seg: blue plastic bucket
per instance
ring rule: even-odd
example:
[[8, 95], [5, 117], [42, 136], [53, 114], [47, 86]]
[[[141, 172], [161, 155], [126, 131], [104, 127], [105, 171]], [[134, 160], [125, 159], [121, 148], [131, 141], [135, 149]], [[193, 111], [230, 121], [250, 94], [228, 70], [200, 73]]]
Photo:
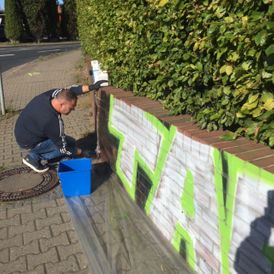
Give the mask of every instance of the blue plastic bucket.
[[58, 174], [61, 184], [63, 192], [66, 197], [85, 195], [91, 194], [92, 176], [92, 162], [90, 158], [82, 158], [80, 159], [75, 159], [60, 161], [58, 169]]

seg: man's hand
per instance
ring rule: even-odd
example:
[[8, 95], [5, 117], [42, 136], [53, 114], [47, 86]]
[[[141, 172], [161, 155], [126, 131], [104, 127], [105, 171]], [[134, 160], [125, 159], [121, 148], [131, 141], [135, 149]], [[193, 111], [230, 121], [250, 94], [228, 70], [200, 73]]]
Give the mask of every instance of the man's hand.
[[100, 88], [103, 83], [108, 83], [108, 81], [106, 80], [102, 80], [98, 81], [93, 84], [89, 85], [89, 91], [95, 90], [96, 91]]
[[78, 156], [82, 156], [82, 149], [78, 148], [77, 147], [75, 155]]

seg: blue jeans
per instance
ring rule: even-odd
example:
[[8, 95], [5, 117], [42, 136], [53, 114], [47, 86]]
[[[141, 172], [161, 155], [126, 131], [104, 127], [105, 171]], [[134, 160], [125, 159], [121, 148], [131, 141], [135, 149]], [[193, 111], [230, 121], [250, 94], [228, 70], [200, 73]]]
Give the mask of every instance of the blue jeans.
[[[51, 160], [55, 158], [59, 158], [64, 157], [67, 155], [61, 153], [54, 143], [49, 139], [38, 144], [28, 152], [28, 154], [31, 158], [32, 159], [36, 161], [45, 160]], [[76, 146], [76, 140], [69, 136], [66, 136], [67, 146], [69, 150], [73, 152], [72, 157], [75, 155], [77, 149]]]

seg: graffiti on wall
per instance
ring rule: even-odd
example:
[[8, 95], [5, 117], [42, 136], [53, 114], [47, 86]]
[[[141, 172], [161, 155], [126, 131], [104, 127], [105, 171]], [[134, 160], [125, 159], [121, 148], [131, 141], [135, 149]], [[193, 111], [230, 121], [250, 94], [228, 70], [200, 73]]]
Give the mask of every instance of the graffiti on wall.
[[143, 181], [148, 182], [145, 186], [146, 192], [141, 204], [147, 214], [179, 253], [184, 256], [190, 267], [199, 273], [246, 273], [247, 269], [251, 267], [259, 273], [271, 273], [273, 258], [274, 237], [272, 231], [274, 227], [274, 221], [270, 214], [274, 212], [274, 199], [272, 194], [274, 190], [274, 175], [245, 162], [234, 156], [198, 142], [178, 132], [174, 126], [168, 128], [155, 117], [134, 106], [130, 106], [110, 96], [110, 104], [108, 129], [119, 141], [116, 165], [116, 171], [129, 195], [135, 201], [140, 200], [138, 189], [138, 176], [140, 169], [146, 176]]

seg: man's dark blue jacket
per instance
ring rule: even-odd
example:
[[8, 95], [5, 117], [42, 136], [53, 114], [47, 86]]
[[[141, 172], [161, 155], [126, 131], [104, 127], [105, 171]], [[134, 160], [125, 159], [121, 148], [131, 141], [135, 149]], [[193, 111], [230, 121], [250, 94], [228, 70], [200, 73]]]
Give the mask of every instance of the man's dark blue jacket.
[[[60, 113], [59, 113], [52, 107], [51, 102], [55, 94], [61, 89], [52, 89], [41, 94], [33, 98], [22, 111], [17, 120], [15, 127], [15, 136], [17, 142], [21, 148], [30, 149], [34, 148], [38, 144], [50, 138], [56, 146], [60, 151], [63, 154], [71, 155], [72, 152], [67, 148], [64, 131], [64, 124]], [[74, 86], [70, 87], [70, 90], [77, 95], [82, 94], [82, 85], [78, 86]]]

